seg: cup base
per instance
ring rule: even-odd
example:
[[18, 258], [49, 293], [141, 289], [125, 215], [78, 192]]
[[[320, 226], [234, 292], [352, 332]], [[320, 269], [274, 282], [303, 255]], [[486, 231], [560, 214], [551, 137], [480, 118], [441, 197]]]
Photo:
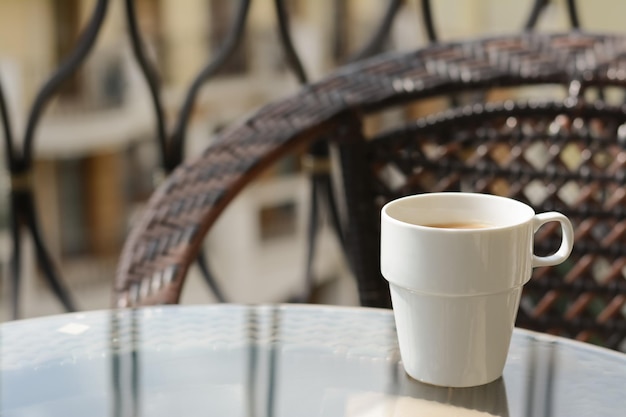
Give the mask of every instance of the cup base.
[[433, 381], [429, 379], [420, 378], [416, 376], [410, 374], [408, 370], [404, 367], [406, 373], [408, 377], [422, 384], [434, 387], [441, 388], [465, 388], [478, 387], [490, 384], [502, 378], [502, 374], [492, 379], [486, 380], [486, 382], [460, 383], [440, 381]]
[[450, 387], [468, 387], [484, 385], [494, 381], [502, 376], [521, 293], [521, 287], [500, 293], [472, 296], [443, 296], [419, 293], [390, 283], [390, 288], [401, 358], [406, 373], [412, 378], [431, 385]]

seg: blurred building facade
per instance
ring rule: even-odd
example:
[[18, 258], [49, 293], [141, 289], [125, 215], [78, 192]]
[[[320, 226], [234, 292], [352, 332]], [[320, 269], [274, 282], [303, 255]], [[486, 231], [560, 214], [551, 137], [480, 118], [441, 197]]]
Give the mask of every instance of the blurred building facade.
[[[155, 118], [147, 87], [132, 56], [122, 0], [112, 0], [96, 45], [80, 71], [67, 83], [46, 112], [36, 135], [35, 186], [40, 218], [46, 240], [73, 292], [98, 282], [105, 289], [87, 301], [77, 296], [81, 308], [108, 307], [108, 292], [121, 246], [133, 219], [162, 176], [156, 139]], [[210, 260], [229, 297], [236, 301], [280, 301], [299, 289], [303, 276], [308, 189], [296, 157], [278, 165], [262, 180], [244, 192], [224, 214], [205, 243]], [[273, 0], [253, 0], [243, 41], [222, 71], [203, 88], [192, 113], [186, 140], [186, 156], [191, 157], [210, 144], [213, 134], [259, 106], [297, 91], [298, 82], [286, 63], [279, 40]], [[18, 139], [23, 132], [30, 107], [42, 84], [75, 46], [76, 39], [94, 9], [96, 0], [0, 0], [0, 73]], [[135, 5], [144, 42], [160, 73], [167, 125], [175, 124], [185, 92], [200, 69], [216, 54], [230, 29], [238, 2], [219, 0], [136, 0]], [[290, 27], [296, 48], [311, 79], [315, 80], [347, 60], [372, 34], [387, 4], [379, 0], [289, 0]], [[520, 30], [533, 2], [488, 0], [458, 1], [432, 1], [438, 33], [446, 40]], [[417, 1], [404, 1], [383, 50], [407, 50], [427, 44]], [[578, 3], [583, 27], [588, 30], [623, 31], [621, 20], [626, 4], [617, 0]], [[348, 273], [330, 229], [321, 230], [322, 250], [315, 268], [320, 281], [329, 281]], [[539, 24], [539, 30], [568, 30], [564, 0], [552, 1]], [[5, 284], [8, 253], [7, 224], [8, 208], [5, 199], [0, 199], [2, 275]], [[27, 293], [53, 298], [36, 278], [25, 284]], [[212, 301], [207, 288], [202, 296], [190, 293], [186, 299], [190, 302]], [[372, 122], [374, 128], [388, 117], [416, 117], [422, 110], [417, 108], [412, 115], [385, 115]], [[33, 259], [26, 250], [29, 265], [24, 274], [37, 276]], [[4, 171], [1, 177], [5, 194], [9, 175]], [[42, 310], [25, 309], [24, 316], [38, 315]], [[53, 302], [43, 313], [61, 311]], [[346, 303], [357, 302], [355, 297], [347, 296]]]

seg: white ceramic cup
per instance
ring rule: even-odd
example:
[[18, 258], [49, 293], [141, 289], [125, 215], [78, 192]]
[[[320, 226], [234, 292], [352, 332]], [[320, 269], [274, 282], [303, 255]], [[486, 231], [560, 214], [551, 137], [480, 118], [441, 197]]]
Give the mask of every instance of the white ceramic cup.
[[[519, 305], [522, 286], [530, 279], [533, 267], [555, 265], [563, 262], [572, 250], [574, 235], [570, 221], [562, 214], [555, 212], [536, 214], [528, 205], [512, 199], [484, 194], [450, 192], [415, 195], [394, 200], [384, 206], [381, 215], [381, 273], [389, 282], [401, 356], [406, 372], [415, 379], [435, 385], [453, 387], [477, 386], [494, 381], [502, 374]], [[557, 252], [544, 258], [533, 254], [533, 236], [542, 224], [553, 221], [559, 222], [562, 230], [562, 242]], [[468, 223], [486, 226], [479, 228], [456, 228]], [[434, 226], [452, 223], [452, 228]]]

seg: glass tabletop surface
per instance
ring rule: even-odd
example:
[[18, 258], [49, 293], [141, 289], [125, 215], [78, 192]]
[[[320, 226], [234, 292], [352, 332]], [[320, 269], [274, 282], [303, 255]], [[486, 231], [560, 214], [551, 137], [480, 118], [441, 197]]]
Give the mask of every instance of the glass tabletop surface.
[[0, 416], [186, 416], [342, 416], [367, 417], [390, 416], [626, 416], [626, 355], [586, 344], [515, 329], [503, 378], [485, 386], [459, 389], [434, 387], [413, 380], [405, 374], [399, 354], [392, 311], [377, 309], [289, 305], [269, 306], [209, 305], [205, 306], [167, 306], [130, 310], [77, 313], [4, 323], [0, 327]]

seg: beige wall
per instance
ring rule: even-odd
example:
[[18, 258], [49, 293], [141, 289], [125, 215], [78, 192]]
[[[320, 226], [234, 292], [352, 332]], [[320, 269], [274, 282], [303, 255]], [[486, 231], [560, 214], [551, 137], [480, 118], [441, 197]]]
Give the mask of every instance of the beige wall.
[[[494, 0], [473, 0], [469, 1], [449, 0], [438, 0], [432, 2], [433, 14], [442, 39], [455, 39], [469, 36], [494, 35], [501, 33], [513, 33], [521, 30], [530, 11], [534, 1]], [[590, 31], [617, 32], [626, 33], [626, 26], [623, 18], [626, 14], [626, 3], [622, 0], [580, 0], [576, 2], [582, 29]], [[545, 31], [567, 31], [570, 27], [567, 11], [566, 0], [552, 0], [551, 4], [547, 7], [538, 23], [538, 29]]]
[[177, 87], [188, 86], [193, 78], [210, 56], [207, 44], [207, 30], [210, 13], [208, 1], [204, 0], [184, 0], [185, 7], [181, 7], [181, 0], [159, 0], [161, 11], [162, 36], [164, 36], [168, 62], [166, 70], [170, 82]]
[[[126, 35], [126, 25], [124, 5], [124, 1], [114, 0], [108, 3], [107, 15], [98, 36], [96, 43], [96, 49], [119, 46], [121, 40], [125, 39]], [[91, 17], [98, 0], [80, 0], [79, 4], [80, 10], [79, 9], [81, 24], [81, 28], [87, 24]]]
[[19, 72], [19, 77], [16, 81], [19, 85], [7, 86], [7, 89], [16, 89], [21, 95], [19, 102], [22, 111], [29, 106], [32, 98], [48, 74], [54, 60], [53, 29], [51, 18], [52, 12], [49, 0], [0, 0], [0, 13], [2, 24], [0, 24], [0, 61], [6, 61]]

